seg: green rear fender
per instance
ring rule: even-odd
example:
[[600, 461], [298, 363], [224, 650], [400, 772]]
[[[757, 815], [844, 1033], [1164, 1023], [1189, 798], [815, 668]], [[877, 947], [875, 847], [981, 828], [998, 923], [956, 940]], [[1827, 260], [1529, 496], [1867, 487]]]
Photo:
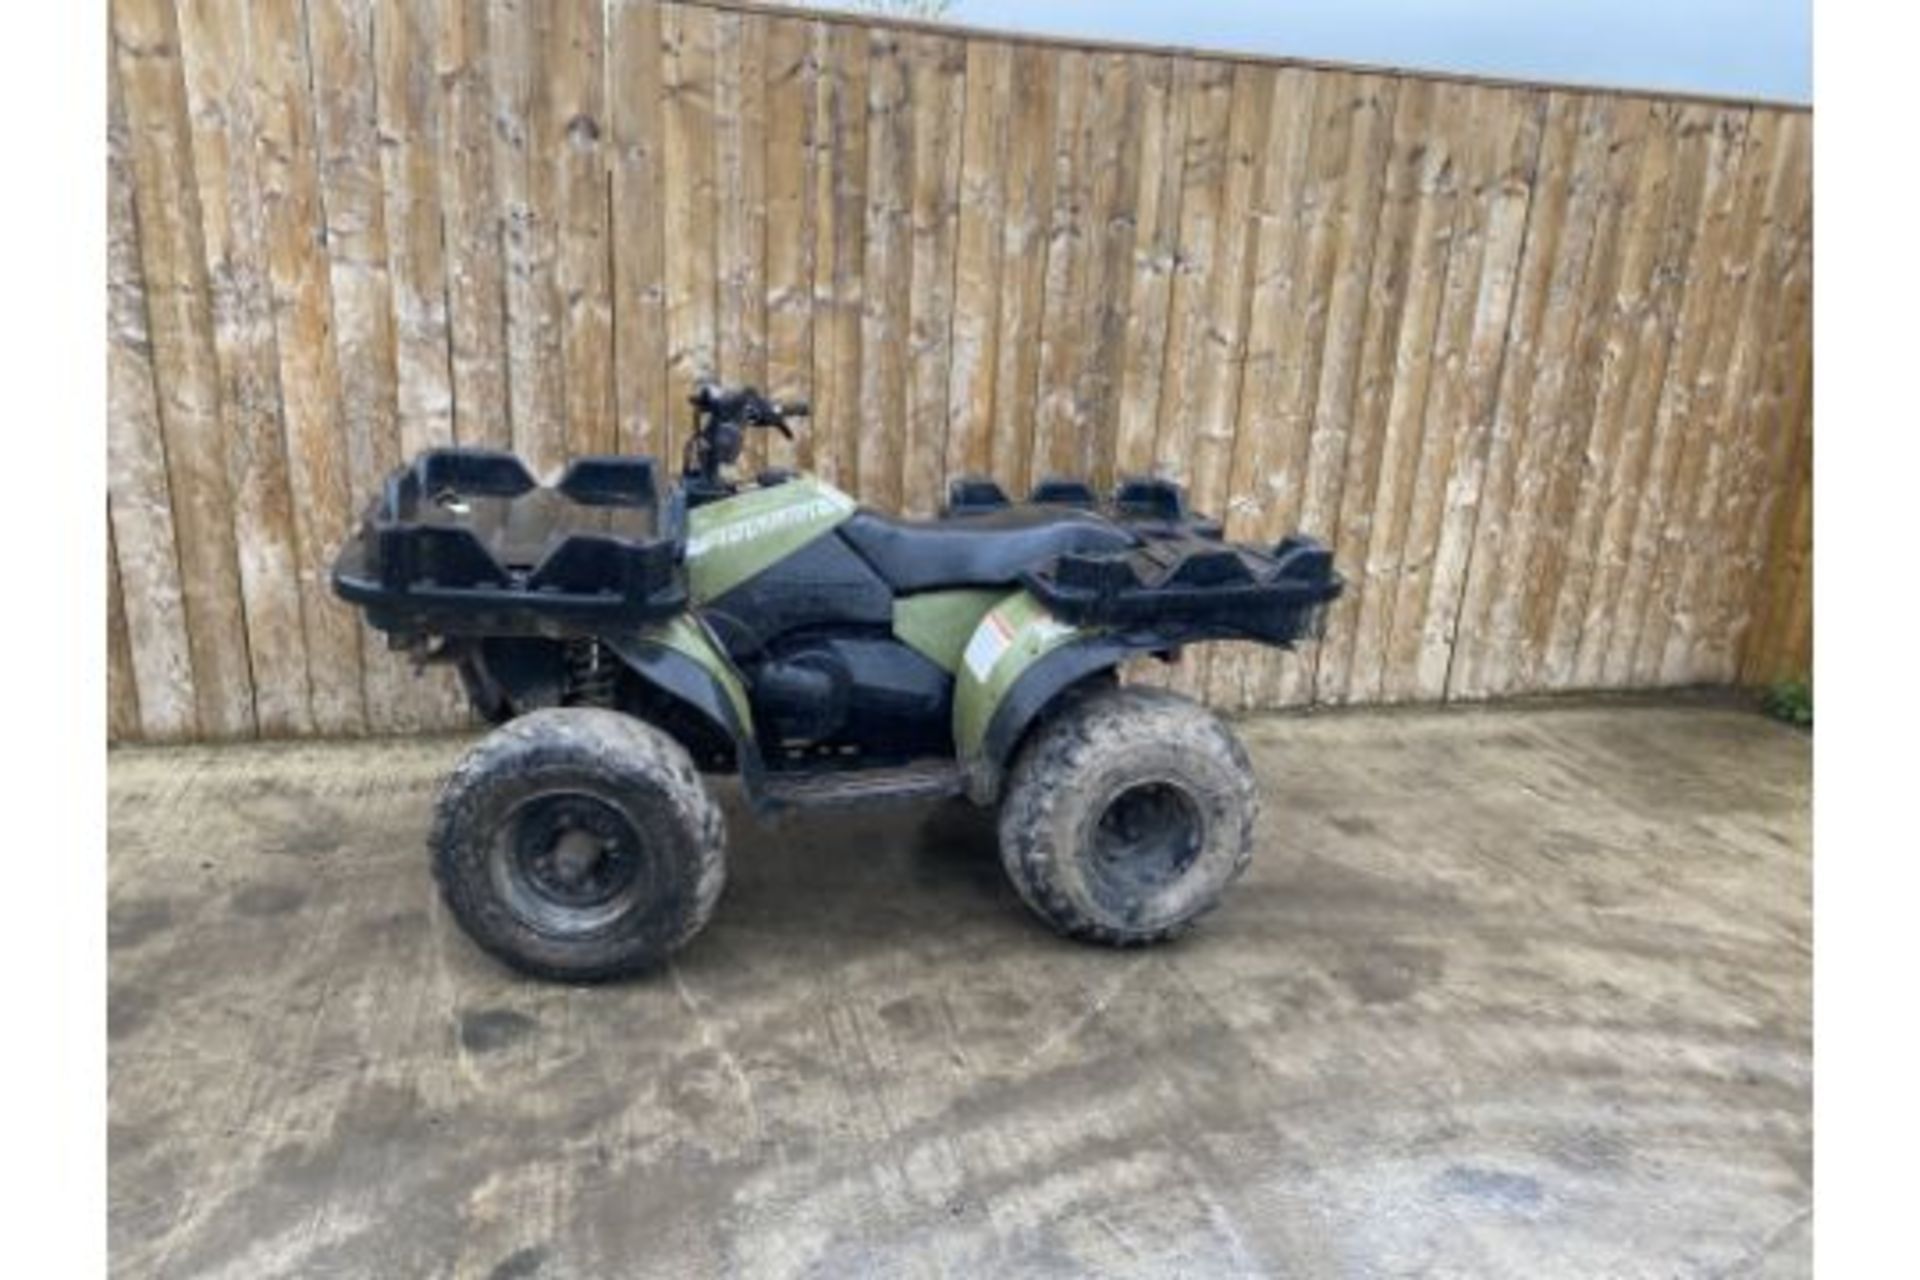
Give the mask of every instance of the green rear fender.
[[1007, 593], [981, 618], [964, 647], [955, 675], [954, 726], [956, 753], [966, 772], [969, 795], [978, 803], [991, 803], [998, 795], [1000, 778], [1025, 730], [1058, 694], [1083, 678], [1113, 666], [1138, 647], [1107, 631], [1080, 628], [1059, 620], [1026, 590]]

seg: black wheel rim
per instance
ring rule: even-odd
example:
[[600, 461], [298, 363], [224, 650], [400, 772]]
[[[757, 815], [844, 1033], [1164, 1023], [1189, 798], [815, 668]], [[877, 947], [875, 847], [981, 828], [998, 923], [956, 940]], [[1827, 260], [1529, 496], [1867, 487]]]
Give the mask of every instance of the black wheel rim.
[[1130, 901], [1158, 892], [1177, 881], [1196, 861], [1203, 843], [1204, 825], [1199, 807], [1185, 790], [1169, 782], [1141, 783], [1121, 790], [1107, 802], [1093, 833], [1091, 862], [1094, 874], [1108, 892]]
[[649, 893], [654, 867], [647, 845], [633, 821], [617, 806], [588, 793], [564, 792], [534, 796], [522, 802], [510, 813], [493, 845], [490, 867], [497, 891], [511, 912], [525, 924], [549, 934], [576, 935], [598, 931], [626, 913]]

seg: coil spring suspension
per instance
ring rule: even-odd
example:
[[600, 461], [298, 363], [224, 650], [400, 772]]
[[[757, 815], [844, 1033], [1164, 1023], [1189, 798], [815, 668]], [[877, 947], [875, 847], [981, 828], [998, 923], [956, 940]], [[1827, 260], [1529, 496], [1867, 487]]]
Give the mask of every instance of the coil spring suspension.
[[562, 699], [563, 705], [611, 708], [615, 705], [616, 667], [599, 641], [590, 639], [569, 641], [565, 649], [566, 685]]

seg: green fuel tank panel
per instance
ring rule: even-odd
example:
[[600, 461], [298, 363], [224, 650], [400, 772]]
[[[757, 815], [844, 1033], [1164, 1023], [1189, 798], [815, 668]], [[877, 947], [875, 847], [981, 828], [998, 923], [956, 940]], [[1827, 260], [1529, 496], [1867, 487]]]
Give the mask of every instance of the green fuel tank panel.
[[772, 566], [843, 522], [857, 507], [852, 497], [809, 475], [768, 487], [752, 489], [689, 511], [686, 559], [690, 592], [695, 604], [709, 601]]

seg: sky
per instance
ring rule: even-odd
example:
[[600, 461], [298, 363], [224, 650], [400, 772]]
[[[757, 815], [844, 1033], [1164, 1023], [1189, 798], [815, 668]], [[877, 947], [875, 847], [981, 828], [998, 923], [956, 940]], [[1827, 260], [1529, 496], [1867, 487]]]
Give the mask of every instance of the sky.
[[955, 0], [946, 18], [971, 26], [1502, 76], [1805, 102], [1812, 101], [1810, 0]]

